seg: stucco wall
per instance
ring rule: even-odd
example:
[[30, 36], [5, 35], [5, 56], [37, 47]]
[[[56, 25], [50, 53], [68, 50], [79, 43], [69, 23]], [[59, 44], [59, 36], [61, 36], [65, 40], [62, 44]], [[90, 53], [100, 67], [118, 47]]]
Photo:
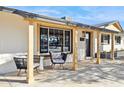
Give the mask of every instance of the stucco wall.
[[[110, 38], [110, 43], [108, 44], [101, 44], [100, 47], [100, 51], [103, 52], [104, 51], [109, 52], [111, 49], [111, 35]], [[94, 36], [94, 42], [95, 40], [94, 45], [95, 52], [94, 55], [97, 51], [97, 33], [95, 31]], [[101, 42], [101, 37], [100, 40]]]
[[[116, 35], [120, 35], [121, 37], [121, 44], [115, 44], [115, 48], [113, 49], [118, 50], [123, 50], [124, 48], [124, 34], [120, 33], [121, 34], [114, 34]], [[101, 45], [101, 49], [100, 47], [101, 51], [111, 52], [109, 51], [111, 51], [111, 34], [110, 37], [110, 43], [109, 44]], [[94, 41], [94, 47], [95, 51], [94, 51], [96, 54], [97, 50], [97, 33], [95, 31], [94, 35], [94, 39], [95, 43]]]
[[0, 12], [0, 53], [13, 53], [22, 52], [26, 52], [27, 50], [28, 38], [27, 40], [28, 32], [28, 25], [23, 19], [23, 18], [17, 15], [12, 14], [8, 13]]
[[[121, 50], [124, 49], [124, 35], [121, 33], [117, 34], [114, 35], [120, 35], [121, 37], [121, 44], [116, 44], [115, 42], [115, 48], [113, 49], [117, 50]], [[103, 45], [103, 49], [102, 47], [103, 51], [107, 51], [107, 52], [111, 51], [111, 35], [110, 37], [110, 44], [106, 45]], [[107, 29], [114, 30], [120, 32], [120, 30], [113, 25], [110, 25], [106, 27]]]
[[[124, 36], [120, 34], [116, 34], [116, 35], [120, 35], [121, 37], [121, 44], [116, 44], [115, 42], [115, 46], [114, 49], [116, 50], [120, 50], [124, 49]], [[111, 51], [111, 34], [110, 37], [110, 44], [104, 45], [102, 47], [102, 51], [107, 51], [107, 52]]]
[[121, 44], [115, 44], [115, 50], [124, 50], [124, 33], [119, 33], [118, 35], [122, 36], [121, 37]]
[[85, 58], [86, 52], [86, 48], [85, 41], [80, 41], [80, 39], [82, 36], [82, 31], [79, 30], [78, 33], [78, 60], [84, 60]]
[[28, 37], [28, 25], [21, 16], [16, 15], [8, 13], [2, 12], [0, 12], [0, 73], [5, 73], [9, 71], [12, 72], [10, 71], [15, 71], [16, 69], [13, 59], [13, 56], [17, 53], [23, 53], [27, 52], [27, 48], [28, 40], [27, 35]]

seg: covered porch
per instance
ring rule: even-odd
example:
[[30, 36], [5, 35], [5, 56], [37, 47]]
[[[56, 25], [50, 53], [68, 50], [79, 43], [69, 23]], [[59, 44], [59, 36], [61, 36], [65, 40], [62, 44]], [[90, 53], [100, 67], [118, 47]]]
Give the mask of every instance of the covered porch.
[[[111, 34], [111, 58], [110, 62], [114, 63], [114, 44], [115, 40], [114, 35], [116, 33], [112, 32], [107, 32], [101, 31], [98, 29], [93, 29], [95, 30], [88, 28], [80, 27], [72, 25], [66, 25], [58, 24], [50, 22], [40, 21], [42, 20], [28, 19], [30, 18], [26, 19], [25, 20], [29, 22], [29, 34], [28, 41], [29, 39], [28, 50], [28, 67], [27, 80], [29, 84], [33, 83], [34, 79], [33, 64], [33, 55], [35, 54], [34, 51], [34, 47], [33, 49], [34, 43], [34, 33], [38, 34], [37, 35], [35, 39], [36, 39], [37, 43], [37, 53], [38, 55], [42, 55], [40, 51], [40, 43], [39, 39], [40, 37], [39, 32], [40, 34], [40, 27], [42, 26], [55, 28], [64, 29], [71, 29], [72, 33], [73, 33], [72, 36], [73, 34], [72, 42], [71, 42], [73, 46], [72, 49], [72, 53], [73, 57], [72, 57], [73, 59], [71, 63], [70, 62], [68, 66], [66, 66], [70, 69], [68, 69], [66, 70], [71, 70], [75, 71], [79, 69], [79, 66], [83, 66], [81, 65], [80, 64], [78, 58], [78, 32], [81, 31], [85, 36], [86, 32], [94, 33], [98, 33], [96, 34], [97, 38], [96, 36], [97, 42], [97, 56], [98, 57], [94, 58], [94, 52], [92, 48], [93, 48], [94, 40], [94, 36], [92, 33], [91, 38], [92, 41], [90, 42], [91, 44], [91, 54], [92, 60], [90, 60], [91, 62], [92, 64], [92, 62], [96, 64], [100, 64], [101, 62], [100, 56], [101, 46], [101, 34], [105, 33], [106, 34]], [[82, 63], [86, 61], [88, 60], [83, 60]]]

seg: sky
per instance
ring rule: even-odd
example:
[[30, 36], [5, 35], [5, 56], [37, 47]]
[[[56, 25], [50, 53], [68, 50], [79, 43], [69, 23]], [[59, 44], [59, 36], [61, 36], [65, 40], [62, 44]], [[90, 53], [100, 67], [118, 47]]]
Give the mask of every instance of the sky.
[[73, 21], [74, 21], [87, 24], [92, 25], [93, 25], [106, 22], [116, 20], [118, 20], [124, 29], [124, 7], [122, 6], [11, 6], [11, 8], [14, 8], [26, 11], [35, 13], [48, 16], [59, 18], [64, 17], [64, 16], [71, 17]]

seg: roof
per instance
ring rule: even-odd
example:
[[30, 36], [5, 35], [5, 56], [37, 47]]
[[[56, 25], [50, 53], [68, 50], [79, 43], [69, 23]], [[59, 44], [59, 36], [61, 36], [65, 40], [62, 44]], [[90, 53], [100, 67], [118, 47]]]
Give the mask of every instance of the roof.
[[114, 20], [112, 21], [106, 22], [94, 25], [97, 27], [106, 26], [107, 26], [111, 24], [113, 24], [119, 21], [115, 20]]
[[69, 24], [83, 28], [89, 28], [87, 29], [97, 30], [101, 31], [108, 32], [118, 33], [118, 31], [111, 30], [103, 28], [98, 28], [100, 27], [85, 24], [77, 22], [72, 21], [68, 21], [60, 18], [55, 18], [46, 16], [33, 13], [20, 10], [12, 8], [4, 7], [5, 6], [0, 6], [0, 11], [10, 12], [11, 13], [19, 15], [25, 18], [34, 18], [35, 19], [40, 18], [49, 20], [54, 21], [60, 22], [64, 23], [68, 25]]
[[117, 23], [119, 26], [122, 32], [123, 32], [123, 29], [118, 20], [114, 20], [112, 21], [106, 22], [94, 25], [97, 27], [101, 27], [104, 26], [104, 27]]

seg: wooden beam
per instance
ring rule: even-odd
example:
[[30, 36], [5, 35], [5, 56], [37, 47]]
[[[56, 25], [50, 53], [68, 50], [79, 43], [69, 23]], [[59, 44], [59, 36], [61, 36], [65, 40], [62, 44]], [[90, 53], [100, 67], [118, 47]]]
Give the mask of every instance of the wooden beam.
[[34, 48], [33, 50], [34, 46], [34, 24], [33, 26], [32, 22], [29, 23], [29, 28], [28, 41], [28, 56], [27, 69], [27, 81], [30, 85], [32, 83], [34, 79], [33, 72], [33, 62]]
[[70, 25], [68, 25], [65, 23], [62, 24], [53, 22], [48, 21], [50, 22], [47, 21], [35, 19], [25, 18], [26, 21], [31, 21], [36, 22], [40, 25], [46, 27], [56, 28], [65, 29], [70, 29], [68, 30], [73, 29], [74, 26]]
[[77, 69], [78, 65], [78, 53], [77, 55], [78, 48], [77, 50], [78, 42], [78, 33], [77, 29], [73, 29], [73, 64], [72, 69], [75, 70]]
[[90, 44], [91, 45], [90, 48], [91, 53], [90, 53], [93, 60], [94, 56], [94, 53], [95, 55], [94, 50], [94, 45], [93, 47], [94, 41], [94, 34], [95, 33], [91, 32], [90, 41], [91, 39]]
[[75, 27], [79, 30], [84, 30], [90, 32], [96, 32], [94, 31], [98, 32], [102, 32], [105, 33], [103, 32], [108, 33], [115, 33], [113, 32], [108, 32], [102, 31], [99, 29], [93, 29], [85, 27], [78, 27], [78, 26], [65, 23], [53, 21], [46, 20], [40, 19], [26, 18], [23, 19], [26, 21], [31, 21], [36, 22], [42, 26], [50, 27], [55, 28], [66, 29], [70, 29], [68, 30], [75, 28]]
[[122, 32], [123, 30], [121, 26], [121, 25], [118, 24], [120, 23], [117, 23], [113, 24], [113, 25]]
[[97, 32], [97, 62], [95, 63], [100, 64], [100, 51], [101, 41], [101, 37], [100, 39], [101, 35], [100, 32]]
[[114, 50], [115, 40], [115, 36], [113, 32], [111, 35], [111, 57], [113, 61], [114, 59]]

